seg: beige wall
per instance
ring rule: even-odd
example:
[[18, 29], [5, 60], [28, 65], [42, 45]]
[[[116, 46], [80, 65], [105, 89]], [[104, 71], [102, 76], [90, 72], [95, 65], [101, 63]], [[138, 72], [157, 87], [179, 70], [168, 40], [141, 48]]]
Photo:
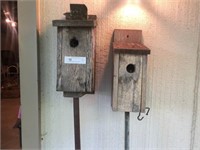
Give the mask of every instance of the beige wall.
[[130, 149], [149, 149], [189, 149], [200, 149], [200, 129], [199, 125], [200, 115], [200, 106], [199, 75], [200, 77], [199, 59], [197, 63], [197, 56], [200, 52], [199, 43], [200, 39], [199, 35], [200, 31], [200, 0], [145, 0], [132, 1], [134, 7], [131, 12], [127, 13], [126, 2], [125, 0], [47, 0], [41, 0], [40, 5], [40, 37], [39, 41], [40, 61], [41, 98], [42, 144], [42, 149], [74, 149], [73, 118], [72, 99], [63, 97], [61, 92], [56, 92], [56, 48], [57, 50], [56, 28], [52, 26], [52, 20], [64, 18], [63, 13], [69, 10], [69, 3], [83, 3], [87, 5], [90, 14], [95, 14], [98, 18], [98, 25], [96, 29], [96, 90], [94, 95], [86, 95], [80, 99], [81, 123], [81, 142], [83, 150], [120, 150], [124, 148], [124, 113], [120, 112], [112, 112], [111, 108], [112, 76], [112, 65], [111, 46], [113, 29], [139, 29], [143, 30], [143, 38], [144, 44], [152, 50], [148, 62], [147, 104], [151, 109], [150, 113], [141, 123], [137, 119], [137, 113], [131, 113]]

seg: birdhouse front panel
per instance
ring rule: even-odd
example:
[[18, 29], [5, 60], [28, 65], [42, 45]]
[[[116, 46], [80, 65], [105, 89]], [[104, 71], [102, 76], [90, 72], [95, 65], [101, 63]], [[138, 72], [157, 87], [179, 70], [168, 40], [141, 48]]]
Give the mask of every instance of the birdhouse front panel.
[[115, 63], [119, 63], [118, 64], [114, 64], [114, 70], [116, 70], [114, 74], [114, 85], [113, 85], [116, 89], [116, 95], [117, 103], [113, 103], [113, 108], [114, 110], [130, 112], [139, 112], [141, 108], [143, 110], [145, 106], [144, 102], [145, 94], [145, 86], [144, 88], [142, 87], [145, 81], [143, 81], [147, 78], [145, 77], [146, 71], [146, 62], [147, 57], [140, 55], [129, 54], [121, 53], [122, 54], [117, 54], [114, 59], [115, 59]]
[[57, 86], [58, 90], [61, 89], [64, 91], [73, 92], [93, 92], [94, 88], [94, 56], [94, 47], [93, 36], [91, 28], [63, 28], [61, 32], [62, 36], [60, 40], [61, 40], [62, 45], [61, 56], [61, 65], [60, 74], [57, 80], [61, 80], [58, 84]]

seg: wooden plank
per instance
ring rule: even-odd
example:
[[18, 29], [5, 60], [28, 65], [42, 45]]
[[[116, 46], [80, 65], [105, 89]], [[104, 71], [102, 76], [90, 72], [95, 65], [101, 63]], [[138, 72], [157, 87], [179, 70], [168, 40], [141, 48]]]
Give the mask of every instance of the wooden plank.
[[[73, 19], [71, 17], [71, 13], [69, 12], [65, 12], [67, 13], [64, 13], [66, 20]], [[96, 20], [97, 18], [97, 16], [95, 15], [88, 15], [87, 18], [87, 20]], [[77, 20], [77, 19], [76, 18], [76, 20]], [[80, 20], [80, 19], [79, 18], [79, 20]]]
[[142, 30], [136, 30], [120, 29], [115, 29], [114, 32], [114, 42], [119, 42], [130, 43], [128, 42], [133, 43], [141, 43], [142, 39]]
[[65, 92], [64, 90], [63, 95], [65, 97], [69, 97], [78, 98], [83, 96], [84, 94], [85, 96], [85, 93], [73, 92]]
[[[133, 74], [134, 83], [133, 96], [133, 100], [132, 111], [135, 112], [139, 112], [141, 108], [139, 107], [141, 107], [142, 95], [142, 89], [143, 81], [142, 77], [143, 71], [142, 73], [143, 69], [142, 71], [143, 66], [141, 65], [143, 65], [142, 62], [142, 56], [144, 55], [135, 55], [136, 58], [136, 62], [135, 64], [136, 68], [134, 73]], [[134, 56], [134, 55], [132, 56], [133, 58]]]
[[78, 19], [82, 20], [87, 19], [87, 13], [88, 11], [86, 5], [82, 4], [70, 4], [71, 19], [76, 19], [80, 20]]
[[[92, 34], [92, 29], [88, 28], [70, 28], [70, 30], [67, 28], [63, 28], [62, 33], [63, 38], [62, 39], [62, 47], [63, 45], [62, 56], [61, 77], [61, 82], [58, 82], [62, 88], [63, 91], [68, 92], [94, 92], [94, 82], [93, 84], [94, 78], [94, 72], [92, 71], [94, 66], [94, 51], [93, 47]], [[86, 63], [82, 64], [69, 64], [65, 62], [65, 57], [82, 57], [86, 59]], [[75, 47], [70, 46], [70, 40], [74, 38], [76, 38], [79, 44]]]
[[113, 84], [112, 99], [112, 107], [113, 111], [117, 111], [118, 109], [118, 93], [117, 95], [118, 91], [118, 77], [119, 63], [119, 53], [115, 53], [114, 56], [114, 66], [113, 71], [114, 69], [113, 74]]
[[140, 110], [141, 112], [145, 112], [146, 102], [146, 90], [147, 82], [146, 84], [147, 80], [147, 55], [140, 56], [142, 57], [142, 82], [141, 91], [142, 89], [141, 94], [141, 99]]
[[136, 43], [132, 43], [118, 42], [114, 42], [113, 44], [113, 48], [115, 52], [127, 53], [134, 54], [143, 54], [145, 55], [150, 54], [150, 49], [143, 45], [144, 44]]
[[60, 27], [58, 27], [57, 32], [57, 79], [56, 90], [58, 91], [62, 91], [61, 82], [61, 78], [62, 78], [61, 74], [62, 58], [62, 43], [63, 39], [62, 28]]
[[73, 20], [70, 19], [66, 20], [54, 20], [52, 21], [53, 25], [53, 26], [68, 27], [95, 27], [97, 24], [96, 20]]
[[134, 65], [135, 63], [135, 57], [130, 57], [130, 55], [124, 54], [120, 54], [119, 57], [119, 64], [118, 81], [118, 90], [117, 95], [118, 111], [124, 111], [128, 112], [132, 111], [133, 97], [133, 91], [134, 87], [133, 80], [133, 74], [128, 73], [126, 70], [126, 67], [131, 61]]
[[196, 71], [195, 80], [194, 91], [193, 108], [192, 122], [191, 129], [191, 134], [190, 145], [190, 149], [193, 150], [200, 148], [199, 142], [200, 138], [200, 126], [199, 128], [200, 120], [200, 102], [199, 104], [200, 98], [200, 25], [199, 28], [199, 32], [198, 41], [197, 52], [196, 67]]

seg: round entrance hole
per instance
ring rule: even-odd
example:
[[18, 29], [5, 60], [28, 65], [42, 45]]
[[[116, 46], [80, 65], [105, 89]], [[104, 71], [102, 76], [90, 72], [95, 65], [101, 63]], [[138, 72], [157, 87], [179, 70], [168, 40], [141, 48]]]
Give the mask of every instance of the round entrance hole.
[[71, 39], [70, 42], [70, 46], [74, 48], [78, 46], [79, 42], [75, 37]]
[[127, 72], [131, 73], [135, 72], [135, 65], [133, 64], [128, 64], [126, 68]]

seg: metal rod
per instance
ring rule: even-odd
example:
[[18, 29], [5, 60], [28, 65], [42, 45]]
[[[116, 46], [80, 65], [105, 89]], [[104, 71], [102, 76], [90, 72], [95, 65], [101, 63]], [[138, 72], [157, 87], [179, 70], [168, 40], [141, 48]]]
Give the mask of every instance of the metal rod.
[[75, 145], [75, 150], [81, 150], [80, 134], [80, 124], [79, 109], [79, 98], [73, 98], [73, 102], [74, 114], [74, 131]]
[[125, 150], [129, 150], [129, 127], [130, 129], [129, 125], [130, 127], [129, 121], [130, 123], [130, 113], [129, 112], [125, 112]]

